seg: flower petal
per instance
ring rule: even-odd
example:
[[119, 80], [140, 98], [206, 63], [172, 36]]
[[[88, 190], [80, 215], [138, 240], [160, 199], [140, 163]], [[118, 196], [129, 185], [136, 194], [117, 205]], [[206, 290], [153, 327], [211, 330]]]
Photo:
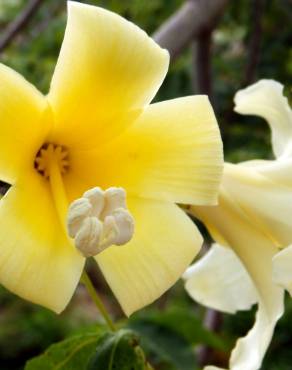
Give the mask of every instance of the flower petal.
[[[262, 360], [272, 337], [276, 322], [276, 316], [274, 322], [271, 322], [270, 318], [267, 314], [263, 305], [259, 304], [258, 310], [256, 314], [256, 319], [253, 328], [249, 331], [245, 337], [239, 339], [236, 343], [236, 345], [232, 352], [228, 370], [257, 370], [261, 368]], [[224, 370], [224, 369], [214, 366], [206, 366], [203, 370]]]
[[126, 245], [118, 247], [113, 246], [96, 257], [103, 273], [124, 311], [128, 315], [141, 308], [151, 303], [160, 296], [176, 282], [200, 249], [202, 242], [201, 236], [194, 224], [177, 205], [169, 203], [134, 198], [129, 200], [128, 207], [135, 220], [135, 231], [133, 239]]
[[282, 291], [282, 294], [274, 295], [274, 299], [279, 300], [279, 309], [271, 316], [266, 310], [265, 306], [261, 301], [259, 304], [254, 327], [249, 331], [245, 337], [239, 339], [236, 343], [236, 345], [232, 352], [230, 360], [230, 370], [256, 370], [260, 368], [263, 358], [272, 338], [275, 326], [282, 314], [283, 308], [281, 308], [284, 296]]
[[241, 262], [233, 251], [229, 248], [223, 247], [218, 244], [213, 244], [209, 251], [200, 259], [187, 269], [183, 276], [185, 283], [185, 287], [190, 296], [199, 303], [217, 310], [229, 313], [234, 313], [238, 310], [243, 310], [250, 309], [253, 304], [257, 302], [257, 294], [250, 278]]
[[47, 119], [48, 108], [46, 100], [35, 88], [20, 75], [11, 69], [0, 63], [0, 161], [0, 179], [8, 183], [12, 184], [16, 179], [24, 168], [31, 167], [33, 163], [33, 156], [35, 155], [50, 127]]
[[93, 186], [97, 184], [104, 188], [111, 186], [120, 186], [126, 189], [130, 195], [180, 203], [189, 203], [201, 205], [217, 203], [217, 193], [222, 171], [223, 161], [222, 144], [218, 127], [212, 108], [206, 96], [193, 96], [157, 103], [149, 106], [130, 129], [118, 138], [114, 140], [100, 150], [94, 151], [72, 153], [72, 167], [81, 179]]
[[255, 227], [252, 219], [249, 219], [236, 202], [235, 203], [222, 185], [219, 198], [219, 206], [214, 208], [206, 207], [193, 207], [191, 210], [193, 214], [205, 223], [211, 233], [215, 236], [221, 234], [221, 239], [226, 241], [227, 245], [232, 248], [245, 267], [253, 282], [258, 295], [259, 308], [255, 324], [251, 331], [245, 337], [238, 340], [235, 347], [232, 352], [230, 363], [230, 370], [255, 370], [260, 368], [263, 357], [271, 340], [275, 324], [283, 312], [283, 290], [275, 285], [272, 280], [272, 258], [277, 252], [277, 248], [267, 236]]
[[292, 235], [291, 231], [292, 225], [292, 221], [291, 217], [292, 211], [292, 160], [284, 160], [282, 161], [262, 161], [262, 164], [247, 167], [247, 165], [241, 166], [226, 163], [224, 167], [223, 186], [224, 188], [236, 202], [243, 212], [251, 219], [255, 226], [260, 229], [280, 247], [284, 247], [292, 243]]
[[274, 256], [273, 261], [273, 278], [274, 282], [278, 284], [287, 290], [292, 297], [292, 245], [282, 250]]
[[97, 137], [100, 144], [105, 140], [111, 138], [121, 132], [154, 97], [166, 74], [169, 62], [169, 56], [167, 51], [160, 48], [145, 32], [116, 14], [101, 8], [76, 2], [68, 2], [68, 20], [64, 39], [59, 58], [52, 81], [49, 98], [56, 115], [58, 124], [53, 137], [62, 138], [63, 144], [87, 148], [96, 145]]
[[272, 182], [281, 186], [288, 187], [292, 189], [292, 158], [286, 158], [282, 160], [252, 160], [244, 162], [237, 164], [242, 167], [252, 168], [262, 175], [267, 178]]
[[283, 96], [283, 85], [273, 80], [260, 80], [260, 81], [236, 93], [234, 101], [236, 102], [235, 111], [242, 114], [247, 114], [256, 115], [265, 118], [268, 122], [272, 131], [272, 140], [273, 150], [276, 157], [287, 157], [292, 155], [292, 112], [289, 106], [287, 98]]
[[21, 297], [49, 308], [59, 313], [63, 310], [68, 303], [78, 283], [84, 264], [84, 260], [70, 243], [62, 229], [52, 201], [48, 182], [32, 170], [28, 173], [13, 186], [0, 201], [0, 282], [7, 288]]

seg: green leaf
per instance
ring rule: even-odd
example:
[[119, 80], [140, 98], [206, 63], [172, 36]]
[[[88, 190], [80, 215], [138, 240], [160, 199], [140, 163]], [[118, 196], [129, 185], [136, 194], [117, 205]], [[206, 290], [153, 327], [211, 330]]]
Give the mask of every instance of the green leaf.
[[102, 327], [97, 330], [74, 336], [51, 346], [48, 349], [45, 353], [33, 359], [28, 361], [25, 367], [25, 370], [86, 370], [90, 357], [95, 350], [99, 342], [105, 336], [105, 329]]
[[162, 369], [173, 370], [194, 370], [196, 367], [196, 359], [194, 353], [194, 345], [199, 344], [205, 344], [217, 349], [224, 349], [225, 346], [220, 338], [215, 334], [210, 332], [204, 328], [201, 322], [194, 312], [184, 308], [173, 307], [163, 311], [152, 310], [137, 314], [130, 319], [128, 324], [130, 328], [137, 332], [141, 337], [141, 343], [146, 352], [147, 356], [153, 365]]
[[114, 333], [108, 333], [103, 337], [89, 363], [87, 370], [145, 370], [150, 369], [146, 363], [144, 354], [139, 344], [139, 339], [136, 334], [129, 330], [122, 329]]
[[177, 307], [172, 307], [163, 311], [149, 311], [145, 314], [139, 315], [130, 319], [130, 327], [135, 327], [137, 323], [153, 324], [170, 330], [182, 337], [188, 342], [194, 344], [200, 344], [207, 345], [210, 347], [221, 350], [227, 350], [226, 345], [220, 337], [214, 333], [207, 330], [203, 325], [202, 320], [197, 317], [195, 312], [185, 308]]
[[136, 322], [135, 325], [131, 326], [141, 337], [141, 343], [146, 352], [147, 356], [153, 364], [155, 368], [171, 370], [195, 370], [196, 360], [192, 346], [184, 338], [173, 331], [153, 323], [140, 321], [142, 322]]

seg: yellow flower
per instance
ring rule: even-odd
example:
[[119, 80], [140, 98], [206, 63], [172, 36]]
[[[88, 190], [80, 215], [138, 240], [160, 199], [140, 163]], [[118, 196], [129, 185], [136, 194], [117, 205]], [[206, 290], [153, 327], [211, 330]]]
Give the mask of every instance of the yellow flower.
[[[255, 324], [245, 337], [238, 340], [232, 352], [229, 367], [233, 370], [255, 370], [260, 368], [263, 357], [270, 342], [277, 321], [283, 313], [283, 289], [274, 284], [272, 277], [272, 260], [280, 249], [292, 243], [292, 113], [286, 98], [282, 94], [283, 86], [274, 80], [262, 80], [257, 83], [237, 93], [235, 97], [235, 111], [244, 114], [253, 114], [266, 118], [271, 128], [273, 149], [276, 160], [255, 160], [237, 164], [225, 163], [222, 181], [219, 192], [219, 203], [217, 207], [192, 207], [190, 212], [204, 222], [216, 242], [225, 247], [216, 246], [204, 257], [187, 270], [185, 275], [187, 291], [193, 298], [206, 305], [222, 311], [232, 313], [242, 309], [248, 309], [253, 303], [258, 302], [258, 310]], [[277, 272], [283, 277], [284, 271], [280, 268]], [[208, 370], [216, 368], [207, 366]], [[290, 271], [290, 285], [292, 280]]]
[[12, 185], [0, 204], [0, 280], [3, 285], [20, 296], [59, 312], [67, 305], [79, 280], [85, 260], [73, 245], [63, 226], [69, 204], [89, 189], [98, 186], [104, 189], [111, 187], [123, 187], [128, 195], [128, 207], [135, 220], [135, 234], [133, 239], [124, 247], [111, 247], [96, 256], [96, 260], [109, 284], [127, 315], [155, 300], [177, 280], [196, 254], [201, 245], [201, 236], [192, 222], [175, 203], [215, 204], [222, 167], [222, 150], [220, 136], [214, 114], [206, 96], [188, 97], [149, 105], [161, 84], [168, 69], [169, 57], [167, 51], [163, 50], [139, 28], [117, 15], [100, 8], [69, 1], [67, 26], [63, 43], [48, 95], [45, 97], [19, 75], [4, 65], [0, 65], [0, 179]]

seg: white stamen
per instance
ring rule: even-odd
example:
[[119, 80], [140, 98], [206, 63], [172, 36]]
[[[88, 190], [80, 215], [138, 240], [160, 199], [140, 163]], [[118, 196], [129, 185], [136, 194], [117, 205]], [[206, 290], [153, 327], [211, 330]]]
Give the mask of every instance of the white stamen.
[[134, 232], [134, 220], [126, 206], [126, 191], [122, 188], [110, 188], [104, 191], [97, 187], [85, 192], [82, 198], [76, 200], [70, 205], [67, 220], [68, 233], [70, 237], [75, 238], [75, 246], [85, 257], [94, 256], [98, 254], [107, 248], [113, 245], [119, 246], [125, 244], [131, 240]]
[[85, 198], [80, 198], [71, 203], [70, 207], [69, 207], [67, 224], [68, 226], [68, 233], [71, 238], [74, 238], [81, 226], [86, 217], [90, 215], [90, 212], [92, 208], [92, 206], [89, 200]]
[[87, 217], [84, 221], [75, 238], [75, 245], [77, 249], [81, 251], [84, 257], [89, 257], [97, 254], [101, 251], [99, 247], [101, 238], [102, 230], [102, 222], [98, 218], [94, 217]]
[[106, 190], [104, 194], [105, 198], [105, 206], [102, 213], [102, 216], [104, 219], [107, 215], [111, 215], [114, 210], [118, 208], [122, 208], [126, 209], [126, 193], [124, 189], [123, 188], [119, 188], [111, 187]]
[[83, 194], [83, 197], [87, 198], [90, 202], [92, 206], [91, 216], [99, 217], [104, 207], [105, 202], [104, 197], [104, 193], [98, 186], [87, 191]]
[[116, 224], [116, 226], [119, 231], [119, 233], [116, 238], [114, 242], [114, 244], [118, 245], [122, 245], [128, 242], [131, 238], [134, 232], [134, 226], [133, 219], [129, 211], [123, 208], [119, 208], [115, 210], [114, 210], [112, 214]]
[[104, 219], [103, 228], [103, 238], [102, 245], [103, 249], [104, 249], [114, 244], [116, 243], [114, 243], [116, 239], [119, 234], [119, 231], [116, 224], [115, 220], [113, 216], [108, 216]]

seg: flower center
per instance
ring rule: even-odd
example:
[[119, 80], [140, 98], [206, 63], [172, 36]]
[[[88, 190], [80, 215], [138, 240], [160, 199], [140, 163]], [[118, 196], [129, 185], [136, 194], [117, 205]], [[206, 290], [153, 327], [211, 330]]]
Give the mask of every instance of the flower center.
[[68, 202], [62, 175], [64, 175], [69, 169], [69, 152], [66, 147], [52, 143], [46, 143], [41, 147], [36, 156], [34, 163], [35, 169], [49, 182], [53, 199], [60, 222], [64, 230], [74, 241], [75, 246], [81, 253], [85, 257], [95, 256], [112, 245], [120, 246], [125, 244], [130, 241], [133, 236], [134, 230], [134, 220], [127, 208], [126, 203], [126, 191], [122, 188], [111, 187], [105, 190], [96, 187], [85, 192], [82, 197], [72, 202], [68, 208]]
[[69, 169], [69, 152], [67, 148], [63, 146], [52, 143], [45, 143], [38, 152], [35, 159], [34, 166], [37, 171], [43, 176], [48, 179], [50, 176], [51, 166], [53, 161], [58, 165], [59, 170], [62, 175], [66, 173]]

